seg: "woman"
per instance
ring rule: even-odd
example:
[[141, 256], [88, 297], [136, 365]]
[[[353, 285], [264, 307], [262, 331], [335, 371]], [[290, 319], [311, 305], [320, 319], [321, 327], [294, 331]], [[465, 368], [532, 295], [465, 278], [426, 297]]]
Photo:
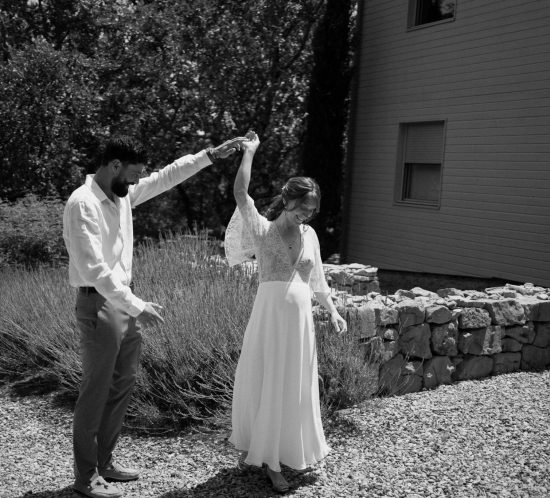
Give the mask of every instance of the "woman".
[[305, 223], [312, 218], [319, 208], [320, 194], [318, 185], [310, 178], [303, 177], [291, 178], [283, 188], [282, 193], [269, 208], [266, 218], [259, 214], [248, 192], [253, 156], [260, 142], [256, 133], [251, 133], [243, 144], [244, 154], [235, 180], [234, 191], [237, 207], [226, 232], [226, 253], [231, 266], [255, 255], [258, 261], [260, 282], [249, 322], [245, 332], [241, 353], [236, 372], [233, 399], [232, 434], [229, 440], [240, 450], [247, 453], [245, 463], [259, 466], [266, 465], [268, 474], [276, 491], [285, 492], [290, 488], [281, 473], [280, 463], [297, 470], [303, 470], [325, 457], [329, 451], [324, 435], [320, 415], [316, 350], [311, 301], [311, 292], [330, 313], [332, 323], [337, 331], [344, 332], [347, 328], [345, 320], [339, 315], [330, 297], [330, 291], [324, 276], [318, 240], [314, 230]]

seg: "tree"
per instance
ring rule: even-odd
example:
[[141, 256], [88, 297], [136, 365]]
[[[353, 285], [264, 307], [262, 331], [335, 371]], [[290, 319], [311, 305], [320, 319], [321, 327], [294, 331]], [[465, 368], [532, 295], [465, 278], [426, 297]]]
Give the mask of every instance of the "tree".
[[[225, 2], [203, 1], [198, 8], [195, 3], [168, 1], [139, 5], [134, 12], [128, 12], [105, 31], [99, 52], [110, 64], [99, 80], [105, 82], [102, 92], [105, 96], [103, 113], [112, 130], [124, 130], [140, 136], [153, 153], [152, 162], [156, 168], [174, 156], [219, 143], [234, 134], [244, 134], [249, 128], [257, 131], [264, 142], [257, 158], [252, 189], [256, 197], [270, 199], [275, 191], [298, 167], [298, 151], [304, 116], [304, 100], [310, 69], [310, 38], [322, 2], [245, 2], [232, 0]], [[176, 211], [180, 222], [184, 217], [189, 227], [197, 223], [219, 228], [227, 222], [234, 207], [231, 186], [237, 158], [223, 166], [210, 168], [154, 202]], [[138, 212], [140, 221], [154, 230], [155, 225], [150, 204]]]
[[95, 103], [100, 97], [95, 92], [96, 71], [89, 60], [77, 53], [54, 50], [45, 40], [38, 40], [33, 44], [15, 52], [7, 62], [0, 66], [0, 83], [3, 90], [0, 96], [0, 169], [2, 176], [0, 187], [0, 198], [12, 201], [31, 193], [41, 196], [65, 197], [80, 181], [81, 175], [100, 140], [97, 116], [94, 111]]
[[353, 40], [356, 6], [355, 0], [327, 0], [323, 16], [316, 29], [313, 41], [313, 69], [311, 74], [307, 104], [307, 118], [306, 131], [303, 142], [302, 166], [304, 174], [318, 180], [322, 194], [322, 206], [319, 214], [313, 223], [319, 237], [324, 258], [338, 251], [341, 221], [341, 201], [346, 132], [348, 117], [349, 97], [353, 58]]
[[[0, 169], [3, 177], [0, 198], [13, 200], [30, 193], [66, 197], [84, 175], [97, 167], [99, 145], [109, 134], [121, 132], [136, 136], [151, 152], [150, 168], [155, 169], [183, 154], [197, 151], [253, 128], [260, 135], [263, 145], [257, 154], [251, 190], [261, 206], [277, 193], [286, 179], [300, 171], [300, 152], [306, 113], [306, 96], [310, 87], [310, 112], [313, 116], [315, 99], [310, 80], [312, 65], [312, 32], [321, 41], [328, 27], [316, 29], [321, 18], [325, 25], [335, 3], [324, 0], [203, 0], [196, 2], [189, 0], [72, 0], [0, 0], [0, 47], [4, 58], [0, 65], [0, 87], [6, 90], [0, 97]], [[136, 235], [158, 235], [156, 230], [201, 225], [222, 231], [234, 208], [231, 185], [238, 160], [237, 156], [220, 165], [215, 165], [137, 211]], [[321, 48], [316, 48], [316, 79], [320, 81]], [[328, 219], [334, 226], [335, 215]], [[315, 133], [311, 123], [309, 135]], [[331, 179], [319, 178], [325, 184]], [[330, 192], [324, 188], [327, 201]]]

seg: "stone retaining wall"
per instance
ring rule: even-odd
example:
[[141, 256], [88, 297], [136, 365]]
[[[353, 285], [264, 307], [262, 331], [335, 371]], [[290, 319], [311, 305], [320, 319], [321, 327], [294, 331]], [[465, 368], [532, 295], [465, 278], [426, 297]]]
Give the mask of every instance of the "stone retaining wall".
[[[487, 289], [483, 292], [454, 289], [441, 289], [436, 293], [416, 287], [410, 290], [398, 290], [394, 295], [381, 295], [377, 275], [377, 268], [360, 264], [324, 264], [326, 278], [333, 291], [333, 297], [341, 315], [345, 317], [351, 329], [358, 333], [360, 345], [366, 360], [379, 365], [378, 394], [401, 394], [462, 380], [475, 379], [520, 370], [537, 370], [550, 367], [550, 290], [528, 284], [517, 286], [508, 284], [503, 287]], [[327, 324], [329, 316], [318, 304], [313, 310], [316, 320]], [[257, 265], [253, 262], [243, 265], [247, 272], [254, 273]]]
[[[452, 289], [441, 289], [436, 293], [419, 288], [398, 291], [393, 295], [384, 296], [375, 291], [359, 296], [347, 291], [335, 290], [333, 296], [339, 309], [352, 329], [357, 331], [366, 360], [379, 364], [379, 394], [401, 394], [462, 380], [475, 379], [520, 370], [538, 370], [550, 366], [550, 290], [528, 284], [517, 286], [508, 284], [503, 287], [487, 289], [483, 292]], [[314, 309], [317, 320], [324, 321], [329, 317], [317, 305]]]
[[350, 264], [325, 264], [323, 265], [327, 281], [330, 286], [336, 290], [345, 292], [351, 295], [366, 295], [371, 292], [380, 292], [379, 282], [377, 276], [378, 268], [356, 263]]

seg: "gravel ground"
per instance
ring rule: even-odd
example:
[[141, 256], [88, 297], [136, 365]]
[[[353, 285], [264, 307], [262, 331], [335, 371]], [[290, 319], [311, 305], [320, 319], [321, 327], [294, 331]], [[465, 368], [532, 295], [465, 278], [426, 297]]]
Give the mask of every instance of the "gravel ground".
[[[282, 469], [291, 485], [290, 497], [430, 497], [531, 497], [546, 498], [550, 496], [550, 371], [536, 373], [519, 373], [503, 375], [480, 381], [470, 381], [398, 397], [372, 400], [359, 407], [342, 412], [327, 425], [326, 432], [333, 451], [318, 467], [306, 474], [297, 474], [288, 469]], [[127, 497], [223, 497], [239, 496], [262, 497], [275, 496], [261, 471], [254, 468], [238, 470], [237, 454], [226, 441], [227, 430], [219, 429], [208, 432], [190, 432], [168, 437], [140, 437], [130, 432], [124, 433], [116, 450], [123, 463], [130, 463], [142, 469], [142, 479], [121, 485]], [[5, 498], [26, 497], [71, 497], [71, 414], [67, 409], [53, 407], [50, 397], [11, 398], [3, 388], [0, 392], [0, 496]]]

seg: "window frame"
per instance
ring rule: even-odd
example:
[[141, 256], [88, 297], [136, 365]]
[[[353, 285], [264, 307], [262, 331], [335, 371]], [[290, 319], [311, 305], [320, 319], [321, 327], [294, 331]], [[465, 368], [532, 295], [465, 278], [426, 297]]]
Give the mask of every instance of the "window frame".
[[[393, 204], [398, 206], [415, 207], [439, 210], [441, 207], [442, 190], [444, 166], [447, 120], [445, 119], [430, 119], [432, 120], [408, 121], [399, 123], [398, 134], [398, 141], [396, 166], [394, 188], [394, 200]], [[410, 126], [419, 125], [424, 124], [441, 124], [443, 128], [439, 163], [423, 163], [426, 164], [439, 164], [439, 194], [437, 202], [411, 199], [405, 199], [404, 195], [406, 184], [406, 180], [405, 176], [407, 172], [406, 162], [406, 153], [407, 133]]]
[[421, 0], [409, 0], [409, 7], [407, 17], [407, 31], [412, 31], [425, 28], [426, 27], [438, 25], [450, 22], [454, 22], [456, 18], [457, 7], [456, 0], [455, 1], [455, 6], [452, 18], [451, 17], [431, 22], [419, 24], [415, 24], [416, 15], [418, 4]]

